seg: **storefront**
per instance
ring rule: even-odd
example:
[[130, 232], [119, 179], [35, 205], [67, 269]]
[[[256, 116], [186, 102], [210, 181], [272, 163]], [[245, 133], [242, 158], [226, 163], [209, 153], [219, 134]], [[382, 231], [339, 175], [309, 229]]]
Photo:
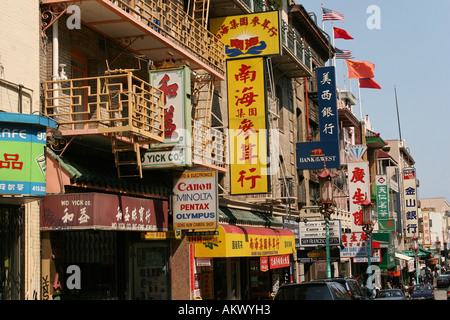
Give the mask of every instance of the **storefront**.
[[166, 233], [168, 228], [168, 201], [101, 193], [74, 193], [72, 194], [50, 195], [42, 200], [41, 213], [42, 249], [42, 277], [47, 280], [43, 287], [43, 298], [59, 294], [64, 299], [163, 299], [167, 300], [171, 299], [170, 268], [170, 237], [153, 237], [152, 241], [145, 240], [142, 234]]
[[[0, 127], [0, 261], [0, 300], [12, 299], [11, 300], [25, 299], [25, 295], [37, 296], [38, 286], [34, 286], [31, 279], [39, 277], [39, 266], [35, 261], [39, 261], [39, 234], [35, 226], [39, 221], [38, 200], [43, 198], [46, 193], [46, 164], [45, 151], [47, 140], [47, 131], [56, 127], [56, 123], [47, 117], [31, 114], [1, 112]], [[36, 256], [36, 260], [28, 259]]]
[[195, 260], [194, 264], [196, 279], [194, 295], [197, 299], [239, 299], [243, 300], [260, 299], [270, 299], [272, 294], [284, 283], [291, 281], [292, 269], [291, 265], [293, 261], [292, 256], [295, 250], [295, 239], [292, 231], [280, 228], [255, 227], [221, 224], [215, 234], [206, 236], [193, 234], [188, 241], [195, 244]]

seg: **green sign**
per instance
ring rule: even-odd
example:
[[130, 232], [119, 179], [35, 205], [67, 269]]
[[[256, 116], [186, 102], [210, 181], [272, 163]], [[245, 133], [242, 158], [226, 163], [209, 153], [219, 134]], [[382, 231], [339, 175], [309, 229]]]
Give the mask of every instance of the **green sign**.
[[33, 126], [21, 124], [16, 124], [0, 122], [0, 194], [19, 195], [30, 195], [45, 196], [46, 192], [46, 158], [45, 154], [46, 136], [46, 127], [42, 126]]
[[377, 200], [377, 205], [378, 219], [385, 219], [389, 218], [389, 193], [388, 191], [386, 175], [377, 175], [376, 178]]

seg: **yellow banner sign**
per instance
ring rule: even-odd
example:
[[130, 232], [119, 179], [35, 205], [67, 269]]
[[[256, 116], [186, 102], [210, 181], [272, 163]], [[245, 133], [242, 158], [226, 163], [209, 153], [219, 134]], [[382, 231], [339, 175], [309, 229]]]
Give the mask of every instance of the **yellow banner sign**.
[[216, 18], [210, 20], [210, 31], [214, 34], [225, 44], [226, 59], [241, 58], [281, 54], [280, 31], [280, 22], [279, 11], [268, 11], [264, 12]]
[[263, 58], [256, 58], [237, 60], [231, 60], [227, 62], [228, 100], [229, 138], [229, 150], [231, 194], [249, 194], [269, 192], [268, 161], [268, 148], [266, 124], [266, 108], [264, 78], [264, 67]]
[[206, 241], [195, 244], [195, 257], [252, 257], [267, 256], [287, 254], [292, 254], [295, 250], [295, 237], [291, 230], [283, 229], [278, 229], [250, 227], [244, 227], [229, 225], [219, 225], [219, 233], [213, 241]]

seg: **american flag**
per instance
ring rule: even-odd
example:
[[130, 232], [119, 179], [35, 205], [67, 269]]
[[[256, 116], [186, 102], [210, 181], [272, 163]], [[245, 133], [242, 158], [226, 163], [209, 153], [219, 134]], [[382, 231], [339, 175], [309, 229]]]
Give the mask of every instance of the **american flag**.
[[353, 59], [353, 58], [352, 54], [350, 50], [341, 50], [337, 48], [335, 48], [336, 53], [335, 56], [336, 59]]
[[339, 20], [344, 21], [344, 15], [337, 12], [333, 10], [327, 9], [322, 7], [323, 17], [322, 15], [322, 20], [324, 21]]

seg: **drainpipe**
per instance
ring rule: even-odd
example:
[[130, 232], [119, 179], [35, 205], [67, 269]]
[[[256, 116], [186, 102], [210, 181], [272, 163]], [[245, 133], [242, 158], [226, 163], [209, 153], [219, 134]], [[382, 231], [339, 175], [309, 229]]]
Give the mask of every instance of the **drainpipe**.
[[[58, 73], [59, 67], [59, 45], [58, 36], [59, 32], [58, 27], [58, 20], [57, 20], [53, 23], [52, 28], [52, 81], [55, 81], [59, 79]], [[59, 97], [59, 92], [57, 91], [58, 87], [58, 83], [53, 83], [53, 89], [56, 91], [53, 91], [53, 97], [57, 99], [53, 100], [53, 105], [58, 105], [59, 103], [58, 99], [57, 98]]]

